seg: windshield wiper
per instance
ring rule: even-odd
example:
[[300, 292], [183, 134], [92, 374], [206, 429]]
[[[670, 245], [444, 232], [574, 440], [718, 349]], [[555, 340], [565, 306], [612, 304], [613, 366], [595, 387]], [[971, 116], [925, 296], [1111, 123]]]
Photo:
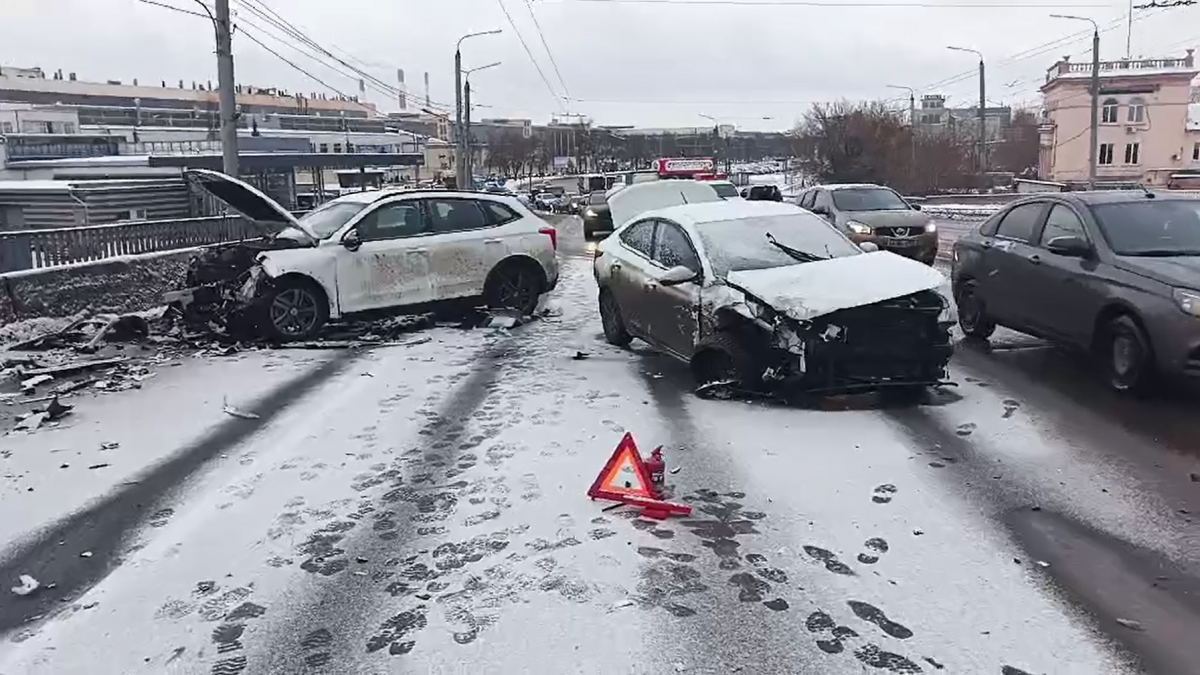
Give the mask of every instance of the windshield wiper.
[[1125, 255], [1140, 257], [1159, 257], [1192, 256], [1200, 256], [1200, 250], [1194, 249], [1149, 249], [1141, 251], [1131, 252]]
[[805, 262], [811, 262], [828, 259], [828, 258], [799, 250], [783, 244], [777, 241], [770, 232], [766, 232], [766, 238], [770, 243], [798, 261]]

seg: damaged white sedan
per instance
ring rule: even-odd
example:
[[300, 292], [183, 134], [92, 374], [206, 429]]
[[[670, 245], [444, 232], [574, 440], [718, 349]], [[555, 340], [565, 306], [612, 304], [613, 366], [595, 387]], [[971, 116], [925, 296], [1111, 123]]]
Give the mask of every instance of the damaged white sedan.
[[622, 347], [636, 337], [689, 364], [702, 390], [724, 385], [761, 392], [834, 394], [884, 390], [907, 397], [923, 393], [928, 386], [944, 383], [951, 354], [949, 303], [937, 290], [945, 281], [941, 274], [925, 265], [884, 251], [865, 252], [820, 218], [793, 205], [765, 202], [698, 201], [691, 192], [662, 188], [680, 194], [669, 208], [622, 214], [618, 198], [613, 201], [614, 218], [625, 224], [598, 246], [594, 266], [605, 338]]
[[211, 247], [192, 261], [185, 289], [167, 294], [165, 300], [195, 322], [223, 324], [226, 329], [282, 341], [311, 339], [329, 319], [375, 312], [404, 313], [427, 311], [448, 304], [482, 305], [531, 313], [542, 295], [558, 283], [557, 231], [512, 198], [480, 193], [378, 190], [355, 193], [333, 200], [298, 218], [252, 186], [222, 173], [193, 169], [184, 173], [188, 180], [271, 233], [262, 239]]

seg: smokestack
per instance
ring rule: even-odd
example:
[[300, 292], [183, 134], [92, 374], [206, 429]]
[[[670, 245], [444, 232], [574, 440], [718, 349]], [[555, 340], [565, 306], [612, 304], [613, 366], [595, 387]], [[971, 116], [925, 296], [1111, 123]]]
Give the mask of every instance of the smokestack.
[[432, 107], [430, 92], [430, 77], [428, 72], [424, 72], [425, 96], [425, 102], [427, 109]]
[[405, 73], [403, 69], [398, 69], [397, 71], [399, 95], [399, 110], [403, 111], [407, 110], [407, 95], [405, 79]]

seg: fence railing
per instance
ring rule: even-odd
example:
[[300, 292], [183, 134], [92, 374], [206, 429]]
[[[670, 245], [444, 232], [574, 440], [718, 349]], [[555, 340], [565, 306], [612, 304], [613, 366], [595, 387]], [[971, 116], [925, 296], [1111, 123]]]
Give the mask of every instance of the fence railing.
[[211, 217], [157, 221], [134, 221], [109, 224], [65, 228], [0, 232], [0, 272], [45, 268], [77, 263], [102, 260], [119, 256], [158, 252], [242, 240], [258, 236], [262, 233], [240, 217]]

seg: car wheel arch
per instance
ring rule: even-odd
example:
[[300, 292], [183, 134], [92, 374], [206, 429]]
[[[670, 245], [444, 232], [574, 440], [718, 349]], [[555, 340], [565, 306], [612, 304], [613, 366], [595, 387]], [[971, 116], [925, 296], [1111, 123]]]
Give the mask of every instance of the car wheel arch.
[[1141, 331], [1147, 342], [1147, 346], [1153, 351], [1153, 343], [1145, 323], [1135, 308], [1125, 302], [1113, 301], [1104, 306], [1097, 315], [1093, 324], [1090, 342], [1090, 346], [1093, 352], [1097, 352], [1101, 346], [1100, 340], [1105, 334], [1105, 328], [1116, 319], [1121, 316], [1128, 316]]
[[298, 272], [287, 272], [269, 279], [272, 284], [280, 284], [292, 282], [299, 282], [312, 286], [318, 293], [321, 300], [325, 303], [333, 316], [335, 302], [333, 303], [331, 295], [328, 290], [315, 278], [309, 275]]
[[542, 264], [531, 256], [524, 254], [514, 254], [506, 257], [497, 262], [489, 271], [484, 284], [485, 290], [494, 281], [498, 272], [516, 266], [522, 266], [535, 273], [541, 293], [546, 291], [549, 282], [546, 271]]

